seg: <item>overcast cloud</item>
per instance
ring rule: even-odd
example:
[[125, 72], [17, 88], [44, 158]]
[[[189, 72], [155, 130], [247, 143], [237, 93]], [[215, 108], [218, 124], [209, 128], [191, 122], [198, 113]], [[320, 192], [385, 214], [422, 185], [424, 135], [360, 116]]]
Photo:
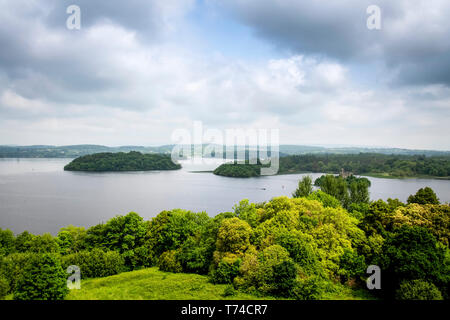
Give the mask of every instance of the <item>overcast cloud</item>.
[[[450, 53], [450, 3], [446, 1], [415, 1], [413, 6], [407, 1], [377, 1], [382, 10], [382, 30], [366, 29], [366, 9], [370, 1], [296, 1], [196, 1], [192, 0], [150, 1], [60, 1], [0, 0], [0, 144], [58, 144], [152, 145], [171, 143], [171, 134], [176, 127], [189, 129], [192, 121], [201, 120], [207, 128], [279, 128], [282, 144], [345, 144], [436, 149], [450, 149]], [[67, 30], [66, 6], [77, 3], [81, 9], [81, 30]], [[210, 38], [228, 31], [226, 45]], [[255, 44], [270, 48], [264, 52], [248, 54]], [[226, 54], [235, 42], [234, 52], [243, 52], [239, 56]], [[241, 42], [244, 36], [252, 40], [246, 45]]]

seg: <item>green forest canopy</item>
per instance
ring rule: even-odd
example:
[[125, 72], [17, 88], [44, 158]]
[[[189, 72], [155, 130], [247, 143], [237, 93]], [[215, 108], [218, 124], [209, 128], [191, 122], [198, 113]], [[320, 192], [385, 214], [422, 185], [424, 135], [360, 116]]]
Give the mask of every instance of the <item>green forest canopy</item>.
[[[357, 207], [343, 208], [338, 200], [326, 193], [328, 187], [298, 198], [278, 197], [267, 202], [255, 204], [243, 199], [233, 210], [210, 218], [205, 212], [194, 212], [178, 209], [163, 211], [147, 222], [135, 212], [113, 218], [106, 222], [86, 229], [72, 226], [62, 228], [56, 237], [49, 234], [35, 235], [25, 232], [15, 236], [10, 230], [0, 230], [0, 295], [11, 294], [17, 299], [62, 298], [65, 275], [62, 271], [72, 264], [80, 267], [82, 278], [103, 277], [123, 272], [157, 265], [161, 271], [206, 274], [213, 283], [228, 284], [234, 290], [260, 295], [301, 299], [322, 299], [357, 286], [366, 292], [367, 296], [385, 299], [449, 299], [450, 269], [450, 205], [437, 202], [427, 195], [433, 191], [419, 192], [405, 204], [395, 199], [372, 201], [360, 199]], [[365, 290], [366, 267], [373, 264], [382, 268], [382, 290]], [[48, 278], [49, 270], [62, 276]], [[348, 179], [350, 184], [365, 181]], [[326, 180], [318, 183], [325, 187]], [[25, 270], [34, 270], [32, 274]], [[50, 280], [51, 286], [45, 286]]]
[[279, 173], [308, 172], [339, 173], [342, 170], [358, 175], [365, 174], [377, 174], [398, 177], [429, 176], [438, 177], [450, 177], [450, 157], [444, 156], [429, 157], [416, 155], [388, 155], [372, 153], [362, 153], [358, 154], [336, 154], [314, 155], [293, 155], [280, 158], [280, 166]]
[[260, 171], [262, 167], [261, 163], [255, 164], [250, 164], [248, 163], [240, 164], [236, 162], [228, 163], [223, 164], [216, 168], [213, 172], [216, 175], [231, 177], [240, 177], [244, 178], [260, 176]]
[[[439, 156], [431, 157], [412, 155], [390, 155], [371, 153], [361, 153], [359, 154], [315, 154], [283, 156], [279, 158], [279, 169], [278, 174], [299, 173], [307, 172], [326, 173], [340, 173], [342, 169], [347, 173], [358, 175], [377, 175], [391, 177], [408, 177], [421, 176], [450, 178], [450, 157], [446, 156]], [[214, 172], [214, 174], [231, 177], [251, 177], [260, 176], [260, 171], [261, 165], [239, 164], [235, 162], [220, 165]]]
[[114, 153], [98, 153], [77, 158], [64, 167], [64, 170], [73, 171], [93, 171], [97, 172], [114, 171], [137, 171], [160, 170], [173, 170], [180, 169], [181, 165], [172, 162], [170, 155], [156, 154], [143, 154], [139, 152], [131, 151], [127, 153], [122, 152]]

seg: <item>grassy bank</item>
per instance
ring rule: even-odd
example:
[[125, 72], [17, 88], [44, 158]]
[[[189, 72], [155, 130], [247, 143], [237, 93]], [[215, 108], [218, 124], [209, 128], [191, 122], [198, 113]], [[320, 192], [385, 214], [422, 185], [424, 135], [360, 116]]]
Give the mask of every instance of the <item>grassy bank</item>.
[[[249, 300], [276, 299], [271, 297], [262, 297], [237, 291], [232, 296], [225, 296], [224, 292], [227, 285], [215, 285], [209, 282], [208, 277], [196, 274], [174, 273], [163, 272], [154, 267], [130, 272], [125, 272], [118, 275], [108, 277], [83, 280], [81, 284], [81, 289], [77, 290], [71, 290], [66, 299], [71, 300], [225, 300], [229, 299], [234, 300]], [[371, 299], [368, 293], [362, 290], [353, 290], [343, 285], [335, 294], [330, 294], [322, 298], [334, 300], [350, 300]]]
[[67, 298], [69, 300], [212, 300], [235, 299], [241, 300], [262, 299], [259, 297], [239, 292], [232, 296], [224, 297], [224, 292], [227, 285], [214, 285], [208, 281], [208, 277], [194, 274], [175, 273], [161, 272], [155, 267], [135, 271], [122, 273], [118, 275], [102, 278], [89, 279], [82, 281], [80, 290], [71, 290]]

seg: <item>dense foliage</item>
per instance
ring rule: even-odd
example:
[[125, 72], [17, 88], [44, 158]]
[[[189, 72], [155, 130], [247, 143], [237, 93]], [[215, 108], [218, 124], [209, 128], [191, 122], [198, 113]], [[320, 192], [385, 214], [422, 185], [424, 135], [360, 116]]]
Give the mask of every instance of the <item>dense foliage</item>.
[[173, 170], [180, 169], [181, 166], [172, 162], [170, 155], [158, 154], [143, 154], [139, 152], [131, 151], [127, 153], [122, 152], [114, 153], [98, 153], [90, 155], [86, 155], [75, 159], [63, 168], [64, 170], [73, 171], [93, 171], [97, 172], [114, 171], [138, 171], [161, 170]]
[[216, 175], [231, 177], [240, 177], [244, 178], [260, 176], [260, 172], [262, 165], [260, 164], [256, 164], [242, 163], [242, 164], [235, 162], [227, 163], [223, 164], [216, 168], [213, 172]]
[[65, 270], [71, 265], [75, 265], [79, 267], [82, 278], [104, 277], [120, 273], [124, 270], [124, 258], [116, 251], [105, 251], [97, 248], [90, 251], [85, 250], [63, 256], [62, 257], [62, 264]]
[[427, 187], [419, 189], [415, 195], [410, 195], [407, 200], [408, 204], [412, 203], [425, 204], [439, 204], [439, 200], [434, 192], [431, 188]]
[[[356, 287], [364, 291], [367, 265], [379, 265], [382, 271], [382, 289], [366, 292], [384, 299], [449, 299], [450, 269], [449, 237], [450, 233], [450, 208], [449, 204], [415, 203], [404, 204], [396, 199], [369, 201], [366, 195], [366, 180], [354, 177], [343, 178], [330, 175], [317, 179], [320, 190], [312, 191], [312, 180], [305, 177], [295, 198], [280, 197], [258, 204], [243, 200], [233, 208], [233, 212], [226, 212], [210, 218], [205, 212], [194, 212], [178, 209], [162, 212], [147, 222], [135, 212], [122, 216], [117, 216], [104, 223], [86, 229], [70, 226], [61, 229], [56, 237], [49, 234], [35, 235], [25, 232], [16, 236], [8, 230], [0, 230], [0, 290], [19, 299], [62, 299], [67, 291], [65, 279], [69, 276], [63, 271], [70, 265], [79, 265], [82, 278], [103, 277], [127, 271], [154, 266], [158, 266], [161, 271], [179, 273], [195, 273], [209, 276], [211, 283], [228, 285], [224, 297], [244, 292], [252, 295], [284, 297], [298, 299], [320, 299], [339, 295], [341, 291]], [[423, 190], [411, 197], [421, 198]]]
[[279, 173], [310, 172], [338, 173], [343, 169], [347, 172], [359, 175], [366, 174], [374, 174], [398, 177], [427, 176], [442, 177], [450, 177], [450, 157], [446, 156], [442, 156], [428, 157], [416, 155], [388, 155], [372, 153], [362, 153], [358, 154], [349, 154], [293, 155], [279, 158]]
[[371, 184], [367, 178], [359, 178], [352, 175], [345, 178], [340, 176], [324, 175], [315, 180], [315, 185], [319, 187], [324, 192], [332, 196], [338, 200], [344, 208], [349, 209], [353, 205], [360, 205], [369, 202], [369, 188]]
[[59, 259], [55, 256], [51, 254], [45, 254], [35, 257], [28, 263], [17, 283], [14, 293], [14, 300], [58, 300], [63, 299], [68, 292], [68, 289], [66, 285], [67, 275], [62, 268]]

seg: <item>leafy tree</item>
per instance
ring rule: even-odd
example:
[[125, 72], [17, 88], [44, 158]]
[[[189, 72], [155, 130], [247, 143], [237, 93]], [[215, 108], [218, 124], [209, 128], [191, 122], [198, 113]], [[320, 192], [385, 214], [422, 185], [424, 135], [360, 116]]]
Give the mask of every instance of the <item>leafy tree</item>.
[[385, 236], [387, 232], [392, 230], [392, 225], [394, 213], [394, 209], [387, 203], [380, 199], [381, 200], [374, 201], [370, 204], [368, 210], [362, 220], [360, 224], [360, 228], [365, 231], [368, 236], [376, 234], [380, 234]]
[[354, 250], [345, 249], [343, 254], [340, 259], [340, 266], [339, 273], [343, 281], [344, 282], [353, 278], [359, 280], [365, 275], [366, 269], [366, 265], [364, 256], [358, 255]]
[[403, 280], [415, 280], [419, 279], [432, 282], [444, 286], [448, 286], [448, 271], [445, 264], [445, 249], [437, 245], [436, 239], [427, 229], [416, 226], [411, 227], [404, 225], [389, 236], [384, 243], [382, 255], [378, 264], [383, 271], [384, 283], [384, 291], [387, 297], [393, 297], [395, 290]]
[[29, 231], [25, 231], [21, 233], [15, 238], [15, 247], [18, 253], [19, 252], [26, 252], [31, 251], [33, 240], [33, 235], [28, 232]]
[[27, 243], [29, 246], [28, 250], [32, 252], [39, 253], [58, 253], [60, 252], [60, 248], [57, 239], [54, 237], [49, 233], [45, 233], [41, 235], [32, 235], [31, 241]]
[[102, 231], [103, 241], [103, 246], [110, 250], [114, 250], [120, 252], [124, 258], [126, 266], [130, 268], [136, 267], [135, 263], [139, 261], [139, 258], [135, 256], [135, 249], [144, 245], [145, 239], [147, 232], [147, 226], [142, 217], [140, 217], [136, 212], [131, 212], [124, 216], [117, 216], [109, 220], [104, 226]]
[[3, 275], [8, 282], [9, 287], [12, 292], [15, 290], [18, 281], [21, 277], [24, 271], [30, 263], [32, 261], [36, 258], [37, 254], [29, 252], [25, 253], [14, 253], [7, 256], [0, 260], [0, 275], [4, 274]]
[[370, 199], [369, 196], [369, 191], [368, 191], [370, 184], [369, 180], [365, 178], [361, 178], [363, 179], [359, 179], [349, 182], [347, 182], [348, 184], [350, 200], [350, 203], [368, 203]]
[[5, 256], [15, 251], [15, 240], [14, 235], [11, 231], [7, 229], [3, 230], [0, 227], [0, 257]]
[[410, 195], [407, 200], [408, 205], [409, 204], [413, 203], [422, 204], [438, 204], [440, 203], [434, 191], [429, 187], [425, 187], [418, 190], [415, 195]]
[[4, 298], [8, 293], [10, 289], [8, 281], [1, 275], [0, 276], [0, 300]]
[[[127, 259], [129, 264], [133, 269], [140, 267], [149, 267], [154, 265], [156, 261], [157, 260], [149, 246], [144, 245], [133, 249], [132, 254], [127, 255], [125, 254], [123, 255], [126, 261]], [[132, 251], [128, 251], [129, 254]]]
[[117, 251], [105, 251], [97, 248], [89, 251], [84, 250], [71, 254], [62, 257], [62, 264], [65, 270], [71, 265], [79, 266], [82, 278], [88, 278], [103, 277], [117, 274], [124, 271], [124, 259]]
[[86, 232], [85, 228], [81, 227], [76, 227], [72, 225], [68, 226], [60, 229], [57, 238], [58, 243], [62, 254], [67, 254], [77, 252], [81, 250], [85, 249], [85, 244]]
[[298, 265], [304, 273], [309, 274], [316, 273], [320, 273], [320, 266], [316, 250], [315, 245], [314, 239], [309, 235], [305, 234], [297, 230], [293, 230], [288, 232], [282, 232], [275, 235], [275, 243], [280, 245], [288, 251], [290, 256]]
[[111, 219], [106, 223], [104, 228], [105, 246], [111, 250], [116, 250], [122, 253], [133, 250], [136, 247], [142, 245], [146, 234], [146, 228], [142, 218], [136, 212], [131, 212], [124, 216], [117, 216]]
[[285, 296], [291, 296], [291, 291], [295, 285], [295, 281], [297, 276], [297, 269], [295, 263], [290, 259], [289, 259], [273, 266], [273, 281], [274, 287], [272, 292], [276, 295]]
[[189, 237], [183, 244], [178, 254], [177, 253], [177, 258], [180, 262], [184, 271], [190, 273], [206, 274], [211, 264], [213, 259], [214, 243], [214, 239], [210, 238], [196, 237]]
[[211, 275], [211, 281], [214, 283], [229, 284], [233, 283], [234, 278], [239, 275], [239, 271], [241, 263], [241, 259], [235, 259], [234, 262], [225, 260], [220, 262], [217, 267], [213, 271]]
[[85, 242], [86, 249], [99, 248], [107, 248], [106, 233], [106, 228], [105, 224], [98, 224], [96, 225], [91, 227], [87, 229], [86, 233]]
[[450, 242], [450, 205], [430, 205], [432, 204], [421, 205], [413, 203], [406, 206], [397, 207], [392, 217], [392, 223], [394, 227], [401, 227], [402, 225], [415, 226], [420, 226], [426, 228], [441, 242], [448, 247]]
[[341, 207], [341, 204], [339, 200], [338, 200], [334, 197], [320, 190], [319, 190], [312, 192], [307, 198], [307, 199], [312, 200], [316, 200], [322, 203], [324, 207], [329, 207], [336, 208]]
[[370, 181], [366, 178], [359, 178], [352, 176], [347, 177], [345, 179], [339, 176], [325, 175], [315, 180], [315, 185], [320, 187], [322, 191], [334, 197], [339, 200], [342, 206], [349, 209], [351, 204], [369, 203], [369, 193]]
[[175, 250], [170, 250], [165, 252], [159, 257], [158, 262], [158, 266], [161, 271], [171, 272], [178, 273], [183, 271], [180, 263], [177, 258], [177, 251]]
[[287, 250], [279, 245], [273, 245], [266, 248], [262, 252], [256, 253], [249, 253], [245, 255], [242, 263], [241, 270], [242, 275], [236, 279], [237, 286], [248, 288], [254, 288], [258, 291], [265, 294], [281, 294], [286, 295], [286, 292], [280, 292], [284, 289], [292, 287], [292, 282], [296, 275], [296, 271], [292, 261]]
[[401, 282], [399, 289], [397, 289], [396, 294], [396, 299], [401, 300], [443, 300], [442, 295], [438, 288], [432, 283], [426, 281], [420, 280], [406, 280]]
[[250, 204], [248, 200], [249, 199], [245, 199], [240, 201], [238, 205], [233, 206], [235, 216], [245, 221], [252, 227], [254, 227], [258, 224], [259, 220], [258, 210], [256, 205], [252, 203]]
[[180, 248], [185, 241], [191, 236], [203, 231], [211, 220], [205, 212], [195, 213], [188, 211], [179, 209], [175, 209], [171, 211], [163, 211], [151, 220], [149, 227], [149, 238], [148, 243], [154, 252], [155, 256], [160, 256], [163, 252]]
[[53, 254], [42, 254], [33, 259], [24, 271], [15, 288], [14, 297], [15, 300], [62, 300], [68, 292], [67, 283], [67, 275], [64, 271], [58, 259]]
[[216, 246], [218, 251], [225, 252], [229, 252], [239, 254], [244, 252], [249, 247], [250, 243], [250, 238], [252, 231], [250, 225], [246, 222], [237, 218], [224, 219], [221, 224], [217, 235], [217, 239]]
[[313, 187], [312, 180], [311, 176], [305, 176], [299, 181], [298, 186], [298, 188], [296, 189], [292, 195], [292, 196], [297, 198], [300, 197], [308, 197], [313, 191]]

